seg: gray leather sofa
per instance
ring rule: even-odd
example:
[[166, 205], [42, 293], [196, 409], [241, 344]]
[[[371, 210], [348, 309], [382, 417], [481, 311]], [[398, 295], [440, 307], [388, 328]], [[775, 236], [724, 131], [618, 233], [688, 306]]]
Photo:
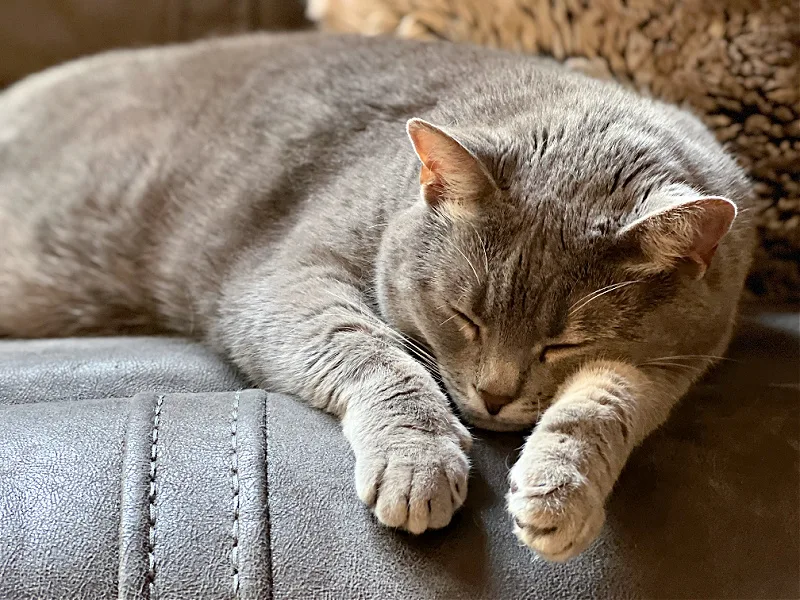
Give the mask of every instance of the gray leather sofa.
[[709, 375], [678, 408], [669, 422], [636, 452], [614, 492], [602, 538], [583, 555], [567, 564], [546, 564], [518, 545], [504, 508], [505, 478], [522, 438], [516, 435], [478, 434], [468, 502], [448, 529], [415, 537], [381, 528], [355, 497], [352, 457], [335, 421], [293, 399], [247, 388], [233, 369], [201, 346], [174, 338], [123, 338], [0, 342], [0, 599], [49, 598], [283, 598], [511, 598], [800, 598], [800, 317], [797, 312], [775, 310], [745, 317], [726, 362]]

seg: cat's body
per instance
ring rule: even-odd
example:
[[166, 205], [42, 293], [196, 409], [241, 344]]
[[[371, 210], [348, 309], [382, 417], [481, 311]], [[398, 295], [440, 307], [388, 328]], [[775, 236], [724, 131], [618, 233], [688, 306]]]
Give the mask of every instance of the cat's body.
[[749, 259], [752, 233], [744, 214], [730, 221], [750, 201], [748, 183], [700, 124], [680, 111], [562, 70], [551, 63], [473, 48], [310, 35], [245, 37], [156, 50], [112, 53], [44, 72], [0, 94], [0, 335], [26, 337], [159, 330], [198, 335], [232, 359], [256, 384], [294, 394], [341, 417], [356, 455], [358, 493], [384, 523], [416, 532], [445, 525], [466, 494], [468, 436], [425, 367], [431, 348], [444, 382], [466, 419], [497, 430], [530, 427], [550, 404], [512, 472], [509, 505], [521, 538], [548, 558], [564, 559], [580, 551], [597, 535], [603, 519], [603, 504], [632, 447], [663, 421], [674, 403], [727, 345]]

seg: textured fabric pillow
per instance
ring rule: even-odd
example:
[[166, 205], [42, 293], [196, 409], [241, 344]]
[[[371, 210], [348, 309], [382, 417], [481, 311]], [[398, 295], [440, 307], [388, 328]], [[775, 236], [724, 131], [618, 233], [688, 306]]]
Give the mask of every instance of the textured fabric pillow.
[[757, 295], [774, 300], [800, 301], [800, 8], [796, 1], [769, 0], [310, 0], [308, 14], [326, 29], [371, 34], [390, 33], [404, 37], [433, 38], [470, 42], [526, 52], [548, 54], [594, 75], [612, 77], [670, 102], [684, 103], [698, 113], [742, 163], [754, 181], [760, 201], [757, 215], [762, 239], [748, 287]]

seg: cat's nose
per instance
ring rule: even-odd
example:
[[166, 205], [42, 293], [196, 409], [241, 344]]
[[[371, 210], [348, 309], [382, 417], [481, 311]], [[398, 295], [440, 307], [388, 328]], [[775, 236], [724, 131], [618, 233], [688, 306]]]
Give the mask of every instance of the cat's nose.
[[506, 405], [510, 403], [514, 400], [514, 396], [504, 395], [497, 395], [481, 388], [476, 388], [479, 394], [484, 403], [489, 414], [493, 416], [497, 415], [502, 409]]

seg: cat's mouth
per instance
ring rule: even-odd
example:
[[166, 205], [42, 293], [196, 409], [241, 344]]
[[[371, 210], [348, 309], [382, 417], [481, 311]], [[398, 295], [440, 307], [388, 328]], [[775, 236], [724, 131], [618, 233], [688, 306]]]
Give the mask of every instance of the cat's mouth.
[[[469, 398], [440, 370], [438, 379], [438, 383], [447, 396], [456, 412], [463, 421], [470, 425], [486, 430], [502, 432], [520, 431], [530, 429], [539, 417], [538, 411], [532, 423], [529, 418], [521, 419], [515, 419], [504, 416], [502, 412], [496, 416], [481, 413], [470, 406]], [[508, 407], [513, 410], [512, 405]]]
[[[531, 423], [528, 419], [522, 419], [504, 416], [502, 412], [495, 416], [491, 416], [478, 412], [470, 406], [453, 400], [451, 395], [451, 400], [456, 407], [457, 411], [462, 419], [471, 425], [487, 430], [493, 431], [504, 432], [519, 431], [529, 429], [535, 422]], [[540, 417], [537, 413], [535, 421]]]

